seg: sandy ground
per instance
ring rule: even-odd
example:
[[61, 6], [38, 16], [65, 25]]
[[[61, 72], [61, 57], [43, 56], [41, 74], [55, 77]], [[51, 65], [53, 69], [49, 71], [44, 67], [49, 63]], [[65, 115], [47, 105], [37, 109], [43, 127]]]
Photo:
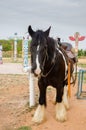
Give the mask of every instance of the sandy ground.
[[0, 74], [25, 74], [23, 70], [23, 64], [21, 63], [2, 63], [4, 64], [0, 64]]
[[[55, 116], [55, 106], [52, 102], [52, 100], [54, 96], [54, 91], [51, 87], [47, 89], [47, 103], [46, 114], [47, 120], [43, 123], [38, 125], [33, 123], [32, 120], [33, 115], [36, 108], [37, 107], [31, 108], [29, 108], [29, 84], [27, 75], [21, 75], [15, 74], [17, 75], [7, 74], [1, 74], [0, 77], [0, 130], [17, 130], [19, 127], [24, 126], [28, 126], [32, 128], [32, 130], [85, 130], [86, 128], [86, 100], [81, 100], [76, 98], [77, 86], [77, 82], [75, 87], [71, 87], [71, 97], [69, 100], [70, 104], [70, 108], [67, 113], [67, 121], [62, 123], [58, 121], [56, 121]], [[38, 89], [36, 86], [36, 103], [38, 100]]]
[[[17, 128], [19, 128], [23, 126], [26, 126], [32, 128], [30, 129], [20, 129], [23, 130], [65, 130], [85, 130], [86, 128], [86, 100], [79, 99], [78, 100], [76, 96], [77, 90], [77, 82], [75, 87], [71, 87], [71, 96], [69, 100], [70, 108], [67, 113], [67, 121], [62, 123], [58, 121], [56, 121], [55, 116], [55, 106], [52, 102], [53, 98], [55, 93], [53, 88], [51, 88], [51, 87], [47, 89], [47, 103], [46, 114], [47, 120], [43, 123], [38, 125], [33, 123], [32, 120], [32, 118], [36, 109], [37, 105], [33, 108], [29, 108], [29, 87], [28, 74], [22, 72], [22, 64], [17, 63], [19, 64], [2, 63], [4, 64], [0, 65], [0, 130], [21, 130]], [[39, 87], [35, 86], [36, 96], [35, 95], [36, 100], [36, 104], [38, 101], [38, 88]], [[81, 63], [85, 63], [86, 59], [84, 60], [82, 60]], [[85, 92], [86, 90], [86, 83], [84, 86]]]

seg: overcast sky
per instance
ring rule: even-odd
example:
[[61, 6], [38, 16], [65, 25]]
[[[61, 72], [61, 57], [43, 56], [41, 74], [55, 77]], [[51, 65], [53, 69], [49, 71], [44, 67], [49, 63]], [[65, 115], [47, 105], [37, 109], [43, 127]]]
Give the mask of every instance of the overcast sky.
[[[62, 41], [64, 41], [71, 42], [74, 47], [74, 42], [72, 42], [70, 41], [68, 37], [71, 36], [73, 36], [75, 32], [79, 32], [80, 34], [85, 36], [86, 34], [86, 0], [0, 0], [0, 38], [1, 40], [4, 36], [6, 38], [14, 35], [15, 32], [19, 33], [18, 34], [18, 36], [23, 36], [27, 31], [28, 26], [31, 25], [34, 30], [41, 29], [46, 30], [50, 25], [51, 27], [51, 29], [50, 36], [55, 38], [58, 37], [56, 36], [61, 37]], [[86, 49], [86, 38], [84, 41], [79, 43], [79, 48], [83, 48]]]

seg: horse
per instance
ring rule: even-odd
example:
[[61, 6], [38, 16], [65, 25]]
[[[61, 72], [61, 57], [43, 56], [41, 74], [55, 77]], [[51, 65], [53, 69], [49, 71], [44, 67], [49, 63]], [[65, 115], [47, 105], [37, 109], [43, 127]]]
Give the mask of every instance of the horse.
[[63, 122], [67, 120], [67, 109], [69, 109], [68, 94], [68, 87], [67, 89], [68, 81], [68, 62], [70, 62], [70, 76], [72, 75], [73, 71], [73, 65], [71, 61], [69, 59], [65, 52], [62, 48], [57, 46], [56, 40], [55, 40], [51, 37], [49, 35], [51, 27], [51, 26], [45, 31], [39, 29], [35, 31], [32, 29], [31, 25], [29, 25], [28, 30], [28, 32], [32, 39], [31, 42], [30, 46], [31, 58], [31, 73], [38, 77], [39, 96], [39, 103], [32, 120], [37, 123], [43, 123], [41, 122], [45, 121], [46, 117], [45, 111], [47, 106], [46, 97], [46, 90], [48, 86], [51, 86], [55, 88], [56, 90], [55, 106], [56, 110], [55, 112], [56, 118], [56, 120]]
[[73, 87], [75, 85], [77, 77], [77, 64], [78, 60], [75, 53], [75, 50], [71, 44], [66, 42], [61, 42], [61, 40], [62, 39], [58, 38], [57, 39], [59, 46], [61, 46], [61, 48], [63, 48], [70, 59], [72, 60], [74, 69], [74, 74], [72, 74], [71, 82], [72, 80], [71, 84], [73, 84]]

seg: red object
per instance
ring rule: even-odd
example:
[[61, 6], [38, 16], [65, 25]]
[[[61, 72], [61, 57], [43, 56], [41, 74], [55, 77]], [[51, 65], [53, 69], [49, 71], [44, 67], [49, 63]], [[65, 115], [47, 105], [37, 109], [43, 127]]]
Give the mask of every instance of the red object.
[[75, 38], [73, 36], [69, 36], [69, 38], [71, 41], [75, 41]]
[[85, 36], [82, 36], [77, 39], [80, 41], [81, 41], [85, 39]]
[[[81, 41], [85, 39], [85, 36], [80, 36], [82, 37], [78, 37], [78, 41]], [[69, 36], [69, 38], [71, 41], [75, 41], [75, 37], [71, 36]]]

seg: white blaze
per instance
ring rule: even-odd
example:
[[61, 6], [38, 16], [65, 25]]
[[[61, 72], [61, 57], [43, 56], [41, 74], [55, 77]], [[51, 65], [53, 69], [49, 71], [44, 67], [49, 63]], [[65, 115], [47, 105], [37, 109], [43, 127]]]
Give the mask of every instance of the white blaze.
[[[38, 54], [37, 52], [36, 59], [36, 63], [37, 67], [35, 71], [36, 74], [39, 75], [41, 71], [40, 66], [39, 59], [38, 58]], [[39, 51], [39, 44], [37, 47], [37, 51]]]
[[62, 56], [64, 60], [65, 66], [65, 78], [66, 78], [67, 66], [67, 65], [65, 57], [61, 51], [57, 48], [57, 49]]

